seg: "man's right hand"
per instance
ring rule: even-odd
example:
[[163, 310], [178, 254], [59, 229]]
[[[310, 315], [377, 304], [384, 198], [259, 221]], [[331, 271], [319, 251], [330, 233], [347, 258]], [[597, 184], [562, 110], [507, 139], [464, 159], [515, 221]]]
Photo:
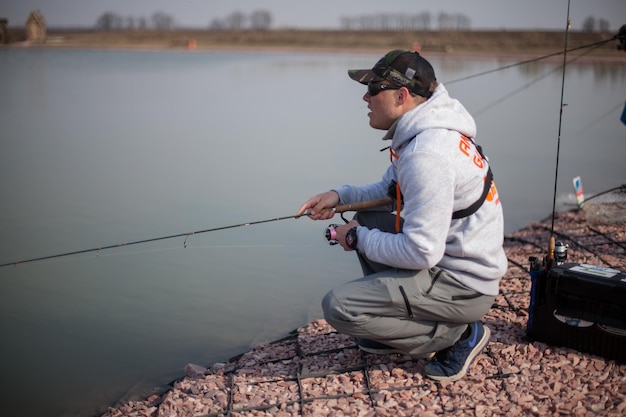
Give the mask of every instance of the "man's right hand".
[[306, 214], [313, 220], [327, 220], [332, 218], [335, 214], [333, 208], [339, 204], [339, 196], [337, 192], [333, 191], [328, 191], [309, 198], [300, 208], [296, 214], [298, 216]]

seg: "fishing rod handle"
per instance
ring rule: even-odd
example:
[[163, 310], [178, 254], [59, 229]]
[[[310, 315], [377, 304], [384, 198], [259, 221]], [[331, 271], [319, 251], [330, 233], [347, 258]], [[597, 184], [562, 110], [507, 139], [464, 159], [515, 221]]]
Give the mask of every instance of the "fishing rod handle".
[[393, 200], [389, 198], [367, 201], [358, 203], [346, 204], [336, 206], [333, 210], [336, 213], [343, 213], [349, 211], [355, 211], [372, 208], [384, 206], [393, 204]]

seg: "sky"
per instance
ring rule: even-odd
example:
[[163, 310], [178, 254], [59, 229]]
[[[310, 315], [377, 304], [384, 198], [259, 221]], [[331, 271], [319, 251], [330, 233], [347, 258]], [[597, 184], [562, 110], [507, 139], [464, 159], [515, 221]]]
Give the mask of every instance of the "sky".
[[470, 18], [471, 29], [503, 29], [508, 30], [533, 29], [562, 30], [566, 25], [568, 2], [570, 6], [570, 15], [573, 30], [581, 29], [583, 20], [590, 16], [608, 21], [610, 30], [618, 30], [621, 25], [626, 24], [626, 0], [388, 0], [384, 1], [360, 0], [198, 0], [0, 0], [0, 17], [9, 18], [9, 26], [23, 25], [31, 10], [40, 10], [50, 27], [92, 27], [100, 16], [107, 12], [113, 12], [124, 17], [149, 17], [156, 12], [162, 12], [173, 16], [178, 27], [206, 28], [212, 20], [224, 18], [236, 11], [246, 14], [260, 10], [270, 11], [272, 18], [272, 28], [340, 29], [340, 18], [383, 13], [398, 13], [417, 14], [426, 11], [436, 15], [441, 12], [464, 15]]

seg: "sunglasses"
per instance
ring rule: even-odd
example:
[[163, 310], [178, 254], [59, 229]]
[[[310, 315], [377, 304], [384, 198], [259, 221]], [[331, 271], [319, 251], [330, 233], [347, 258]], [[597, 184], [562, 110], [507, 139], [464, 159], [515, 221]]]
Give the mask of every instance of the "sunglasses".
[[380, 82], [372, 82], [367, 84], [368, 88], [368, 93], [371, 97], [375, 96], [384, 90], [397, 90], [403, 87], [389, 84], [383, 84]]

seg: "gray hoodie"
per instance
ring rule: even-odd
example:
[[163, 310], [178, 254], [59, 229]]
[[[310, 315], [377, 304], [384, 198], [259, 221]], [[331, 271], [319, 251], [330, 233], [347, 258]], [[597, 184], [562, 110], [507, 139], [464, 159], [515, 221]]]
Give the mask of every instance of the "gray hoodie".
[[503, 249], [503, 212], [496, 189], [494, 185], [483, 205], [472, 215], [459, 219], [452, 219], [452, 212], [470, 207], [482, 195], [488, 162], [483, 160], [470, 139], [476, 136], [476, 126], [472, 117], [458, 100], [451, 98], [443, 85], [439, 84], [431, 98], [400, 117], [389, 130], [383, 139], [391, 141], [391, 148], [396, 155], [380, 182], [361, 186], [345, 185], [337, 189], [342, 204], [386, 198], [390, 180], [398, 181], [404, 199], [402, 233], [394, 234], [364, 227], [357, 228], [358, 250], [371, 260], [401, 269], [421, 270], [437, 266], [445, 270], [465, 285], [483, 294], [498, 295], [499, 280], [507, 270], [507, 259]]

